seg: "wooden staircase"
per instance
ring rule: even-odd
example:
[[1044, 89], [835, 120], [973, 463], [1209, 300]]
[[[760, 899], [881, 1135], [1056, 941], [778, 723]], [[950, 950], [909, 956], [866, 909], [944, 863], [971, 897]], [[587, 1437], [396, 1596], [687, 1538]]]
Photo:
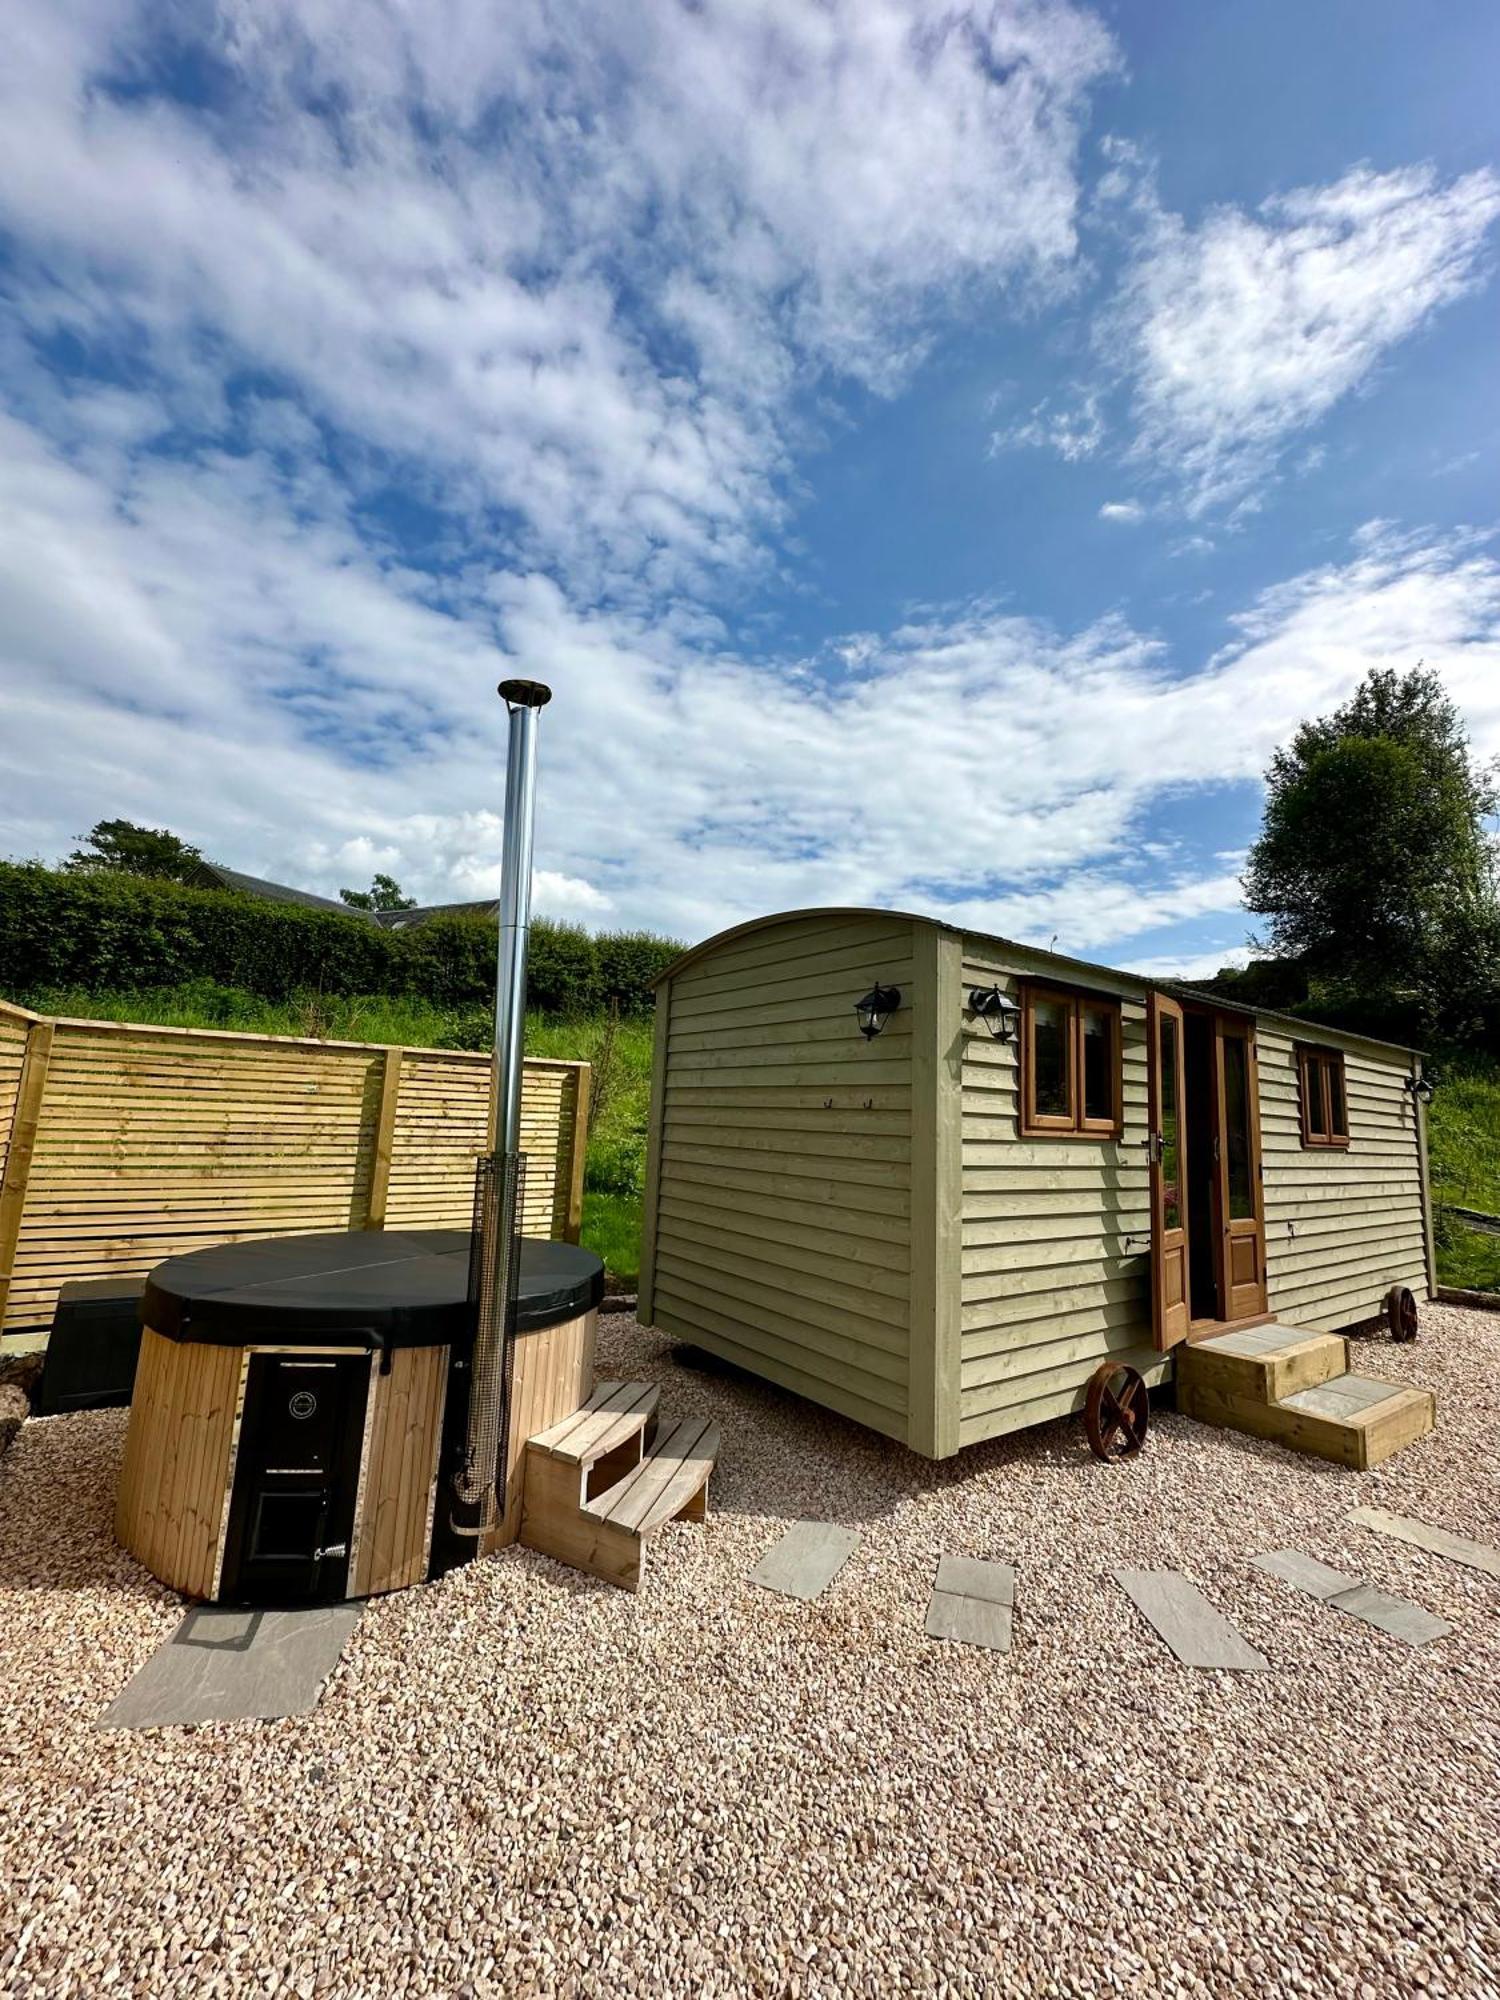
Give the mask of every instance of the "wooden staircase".
[[670, 1519], [702, 1520], [706, 1517], [707, 1485], [720, 1444], [719, 1429], [703, 1418], [658, 1424], [658, 1388], [642, 1383], [603, 1382], [578, 1411], [526, 1441], [520, 1537], [521, 1544], [626, 1589], [638, 1589], [648, 1540]]
[[1215, 1425], [1242, 1431], [1361, 1470], [1377, 1465], [1434, 1428], [1435, 1400], [1432, 1392], [1350, 1372], [1348, 1342], [1343, 1336], [1310, 1333], [1275, 1323], [1216, 1336], [1176, 1351], [1177, 1406], [1182, 1414]]

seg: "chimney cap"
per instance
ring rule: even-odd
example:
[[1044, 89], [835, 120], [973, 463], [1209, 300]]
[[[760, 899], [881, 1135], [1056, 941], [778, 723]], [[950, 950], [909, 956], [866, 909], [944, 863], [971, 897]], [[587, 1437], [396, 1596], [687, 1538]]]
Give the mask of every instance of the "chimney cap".
[[522, 679], [513, 679], [500, 682], [497, 691], [508, 706], [539, 709], [549, 703], [553, 695], [550, 687], [538, 681]]

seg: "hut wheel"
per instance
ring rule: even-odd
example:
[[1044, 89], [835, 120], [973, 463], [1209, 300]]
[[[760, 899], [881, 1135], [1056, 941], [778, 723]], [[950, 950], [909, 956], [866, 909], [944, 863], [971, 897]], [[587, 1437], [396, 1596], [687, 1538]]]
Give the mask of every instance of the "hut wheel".
[[1096, 1370], [1089, 1385], [1085, 1410], [1085, 1427], [1089, 1446], [1096, 1458], [1107, 1461], [1136, 1455], [1146, 1440], [1149, 1418], [1149, 1397], [1144, 1379], [1139, 1371], [1129, 1365], [1105, 1362]]
[[1393, 1341], [1403, 1343], [1415, 1340], [1419, 1331], [1418, 1308], [1411, 1289], [1398, 1285], [1391, 1288], [1385, 1303], [1385, 1313]]

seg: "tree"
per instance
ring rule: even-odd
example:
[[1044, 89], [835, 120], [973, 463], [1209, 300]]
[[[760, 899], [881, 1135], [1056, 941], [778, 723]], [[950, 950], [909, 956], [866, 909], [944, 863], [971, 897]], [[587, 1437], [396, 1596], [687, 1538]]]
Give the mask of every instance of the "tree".
[[91, 872], [108, 871], [190, 884], [195, 881], [202, 858], [200, 850], [167, 830], [147, 828], [124, 819], [98, 821], [83, 840], [85, 845], [75, 850], [62, 865], [67, 872]]
[[1500, 803], [1494, 768], [1474, 761], [1461, 717], [1436, 672], [1419, 667], [1409, 671], [1373, 670], [1345, 706], [1300, 726], [1290, 745], [1277, 751], [1269, 768], [1262, 830], [1250, 853], [1244, 884], [1248, 908], [1268, 918], [1269, 945], [1281, 958], [1296, 960], [1333, 1003], [1411, 1012], [1426, 1032], [1456, 1032], [1495, 987], [1500, 967], [1500, 904], [1497, 900], [1494, 844], [1485, 824]]
[[350, 907], [370, 911], [400, 911], [416, 907], [416, 899], [403, 895], [399, 883], [388, 874], [375, 873], [370, 890], [362, 891], [345, 888], [340, 889], [341, 900]]

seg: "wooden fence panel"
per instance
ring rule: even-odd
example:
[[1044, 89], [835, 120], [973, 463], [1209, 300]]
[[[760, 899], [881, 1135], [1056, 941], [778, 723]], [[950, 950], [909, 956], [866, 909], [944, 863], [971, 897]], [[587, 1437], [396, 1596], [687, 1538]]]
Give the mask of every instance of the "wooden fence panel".
[[[141, 1277], [166, 1256], [215, 1243], [283, 1233], [363, 1227], [467, 1226], [471, 1212], [474, 1156], [485, 1146], [491, 1066], [487, 1056], [84, 1021], [49, 1022], [0, 1008], [0, 1335], [33, 1334], [49, 1326], [59, 1286], [71, 1278]], [[578, 1240], [588, 1065], [528, 1062], [524, 1077], [523, 1144], [528, 1156], [527, 1231]]]
[[[486, 1146], [491, 1066], [488, 1058], [460, 1052], [406, 1050], [404, 1054], [393, 1135], [385, 1224], [391, 1228], [466, 1227], [472, 1213], [474, 1159]], [[574, 1163], [582, 1160], [582, 1138], [573, 1138], [586, 1116], [587, 1065], [537, 1062], [525, 1064], [522, 1105], [522, 1149], [527, 1157], [524, 1216], [527, 1232], [576, 1241], [581, 1219], [574, 1202]]]

